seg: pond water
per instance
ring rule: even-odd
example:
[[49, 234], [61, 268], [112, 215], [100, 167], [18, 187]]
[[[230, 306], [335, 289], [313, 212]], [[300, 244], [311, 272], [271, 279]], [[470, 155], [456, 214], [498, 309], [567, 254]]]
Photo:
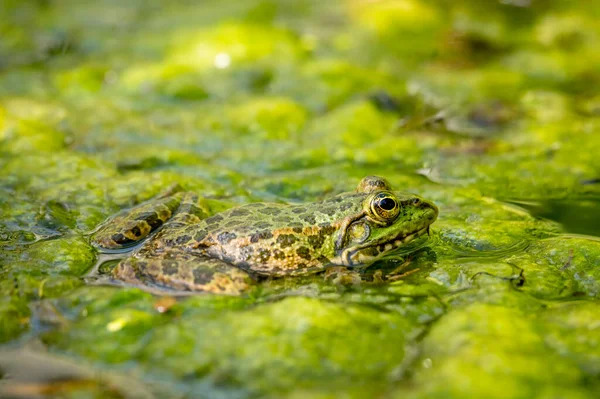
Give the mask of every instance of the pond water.
[[551, 199], [538, 202], [525, 202], [513, 201], [513, 203], [518, 204], [531, 213], [535, 217], [548, 219], [558, 222], [568, 232], [593, 236], [600, 237], [600, 198], [574, 198], [572, 199]]
[[[39, 1], [1, 0], [0, 5], [0, 347], [0, 397], [101, 398], [366, 398], [596, 398], [600, 389], [600, 99], [600, 3], [591, 1], [349, 0], [330, 2], [283, 0], [146, 1], [86, 0]], [[157, 196], [175, 183], [199, 196], [211, 214], [254, 202], [309, 204], [352, 190], [365, 175], [384, 176], [395, 189], [417, 194], [435, 203], [440, 211], [428, 237], [418, 240], [365, 269], [278, 278], [262, 277], [241, 295], [160, 296], [107, 278], [116, 265], [92, 245], [91, 236], [107, 218]], [[401, 278], [386, 279], [389, 272], [407, 273]]]

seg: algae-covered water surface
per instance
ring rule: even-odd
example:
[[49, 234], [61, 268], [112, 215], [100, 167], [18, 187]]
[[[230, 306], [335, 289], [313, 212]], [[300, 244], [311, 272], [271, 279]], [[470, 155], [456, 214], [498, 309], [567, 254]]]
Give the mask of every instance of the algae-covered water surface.
[[[600, 391], [600, 3], [560, 0], [462, 0], [232, 1], [0, 0], [0, 397], [101, 398], [597, 398]], [[281, 277], [262, 277], [240, 295], [159, 296], [132, 286], [108, 281], [120, 253], [102, 254], [92, 243], [93, 232], [109, 217], [151, 199], [176, 184], [202, 198], [211, 214], [248, 203], [311, 204], [351, 190], [367, 175], [383, 176], [398, 190], [417, 194], [436, 204], [440, 211], [429, 238], [418, 239], [363, 270]], [[407, 273], [401, 278], [384, 278], [395, 268]]]

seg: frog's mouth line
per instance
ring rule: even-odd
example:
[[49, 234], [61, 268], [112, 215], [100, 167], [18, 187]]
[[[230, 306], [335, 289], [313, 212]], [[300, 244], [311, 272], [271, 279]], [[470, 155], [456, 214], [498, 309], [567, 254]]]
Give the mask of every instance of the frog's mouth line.
[[[341, 264], [347, 267], [351, 267], [361, 265], [365, 265], [374, 261], [389, 252], [425, 234], [430, 234], [430, 224], [425, 227], [404, 235], [401, 234], [383, 243], [374, 243], [360, 247], [352, 248], [343, 251], [340, 255]], [[371, 254], [364, 253], [371, 249]]]

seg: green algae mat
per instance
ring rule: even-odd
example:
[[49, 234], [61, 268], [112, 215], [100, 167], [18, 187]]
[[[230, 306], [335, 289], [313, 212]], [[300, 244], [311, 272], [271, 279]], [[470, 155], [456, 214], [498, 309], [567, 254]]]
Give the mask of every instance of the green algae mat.
[[[0, 397], [101, 398], [598, 398], [600, 390], [600, 8], [599, 2], [558, 0], [234, 1], [0, 0]], [[350, 190], [366, 175], [385, 176], [395, 188], [422, 195], [441, 210], [428, 238], [363, 270], [359, 281], [320, 275], [263, 279], [242, 296], [204, 294], [177, 298], [156, 296], [131, 286], [114, 286], [97, 277], [115, 265], [91, 245], [91, 232], [109, 216], [154, 197], [175, 183], [209, 201], [214, 212], [252, 202], [310, 203]], [[378, 281], [378, 270], [391, 270], [406, 262], [412, 273], [395, 281]]]

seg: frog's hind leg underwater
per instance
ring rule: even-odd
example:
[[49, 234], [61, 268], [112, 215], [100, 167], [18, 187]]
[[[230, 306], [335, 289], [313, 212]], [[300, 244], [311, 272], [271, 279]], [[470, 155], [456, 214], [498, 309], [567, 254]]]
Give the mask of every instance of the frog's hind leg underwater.
[[[247, 290], [253, 282], [247, 273], [223, 261], [197, 253], [191, 253], [181, 249], [170, 247], [167, 242], [169, 238], [177, 237], [179, 231], [204, 219], [209, 215], [208, 209], [195, 194], [181, 191], [180, 187], [176, 186], [164, 193], [117, 215], [106, 222], [94, 235], [92, 239], [93, 244], [102, 250], [117, 250], [134, 246], [150, 236], [154, 232], [158, 231], [154, 238], [146, 242], [129, 257], [121, 260], [112, 272], [112, 277], [116, 280], [139, 287], [153, 293], [175, 295], [182, 295], [194, 292], [208, 292], [237, 295]], [[160, 236], [168, 238], [163, 240]]]
[[238, 295], [248, 290], [252, 284], [252, 280], [246, 272], [221, 260], [202, 255], [197, 256], [178, 249], [170, 249], [160, 253], [139, 253], [120, 262], [113, 271], [113, 276], [120, 281], [134, 285], [154, 293], [159, 293], [173, 295], [183, 295], [195, 292], [207, 292], [223, 294]]

